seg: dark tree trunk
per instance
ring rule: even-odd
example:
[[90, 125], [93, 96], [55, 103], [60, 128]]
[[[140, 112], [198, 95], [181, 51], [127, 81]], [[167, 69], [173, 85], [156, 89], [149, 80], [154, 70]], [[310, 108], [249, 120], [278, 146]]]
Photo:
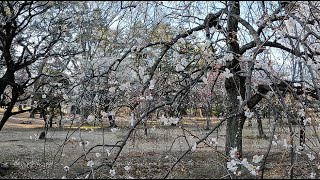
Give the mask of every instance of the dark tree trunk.
[[31, 110], [29, 118], [35, 118], [35, 112], [36, 112], [35, 108], [31, 108], [33, 109]]
[[[230, 117], [232, 118], [227, 119], [226, 136], [225, 152], [228, 157], [231, 149], [237, 147], [239, 158], [242, 157], [242, 131], [244, 123], [246, 118], [243, 113], [236, 116]], [[232, 88], [231, 87], [227, 88], [227, 95], [228, 107], [227, 111], [229, 115], [238, 112], [238, 106], [239, 100], [238, 102], [237, 95], [238, 93], [236, 88]], [[233, 81], [230, 77], [229, 83]]]
[[52, 128], [53, 126], [53, 118], [54, 120], [55, 116], [54, 112], [55, 114], [54, 109], [55, 111], [54, 107], [51, 107], [50, 111], [51, 115], [49, 121], [49, 127]]
[[148, 131], [147, 127], [146, 120], [143, 122], [144, 128], [144, 135], [147, 136], [148, 135]]
[[255, 112], [257, 116], [257, 121], [258, 127], [259, 137], [262, 138], [267, 138], [267, 137], [264, 133], [262, 123], [262, 118], [261, 120], [262, 116], [262, 115], [259, 111], [255, 111]]
[[17, 100], [19, 95], [18, 94], [17, 89], [16, 91], [14, 87], [12, 94], [12, 98], [11, 101], [9, 105], [4, 113], [4, 114], [0, 122], [0, 132], [7, 121], [10, 117], [12, 112], [12, 110]]
[[302, 116], [300, 119], [300, 144], [302, 147], [305, 143], [305, 130], [304, 119]]
[[34, 97], [32, 97], [31, 100], [31, 104], [32, 108], [31, 109], [29, 118], [35, 118], [36, 109], [35, 111], [36, 108], [32, 107], [34, 106]]
[[4, 114], [0, 122], [0, 132], [7, 121], [10, 117], [11, 116], [11, 112], [13, 108], [13, 104], [12, 106], [10, 105], [9, 105], [5, 112], [4, 113]]
[[[235, 74], [237, 72], [241, 70], [238, 59], [237, 54], [240, 54], [240, 49], [237, 36], [238, 28], [238, 20], [235, 16], [240, 16], [240, 4], [238, 0], [231, 2], [227, 21], [228, 49], [234, 56], [231, 62], [227, 62], [227, 66], [234, 76], [229, 78], [225, 78], [225, 88], [227, 92], [227, 111], [228, 115], [235, 114], [233, 113], [238, 113], [239, 105], [239, 100], [236, 98], [239, 94], [238, 90], [240, 89], [240, 93], [243, 99], [245, 95], [245, 86], [244, 88], [245, 81], [245, 77], [241, 77]], [[226, 135], [225, 152], [228, 157], [231, 149], [237, 147], [238, 153], [238, 158], [242, 158], [242, 131], [244, 123], [246, 118], [243, 113], [231, 117], [227, 119]]]
[[18, 109], [19, 111], [23, 110], [21, 103], [20, 105], [19, 103]]
[[206, 130], [210, 130], [211, 122], [212, 113], [211, 112], [211, 106], [209, 102], [207, 105], [207, 111], [206, 115], [207, 119], [206, 122]]
[[53, 116], [51, 116], [49, 120], [49, 127], [52, 128], [53, 126]]
[[62, 110], [60, 102], [58, 106], [59, 107], [59, 111], [60, 115], [59, 122], [58, 123], [60, 124], [58, 124], [60, 129], [62, 126], [62, 121], [61, 123], [62, 119], [62, 115], [63, 117]]

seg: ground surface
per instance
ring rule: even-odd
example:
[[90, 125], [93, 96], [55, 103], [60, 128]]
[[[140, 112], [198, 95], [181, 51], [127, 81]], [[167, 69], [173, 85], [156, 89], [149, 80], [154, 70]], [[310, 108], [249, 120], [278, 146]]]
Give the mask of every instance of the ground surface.
[[[107, 144], [111, 145], [124, 139], [129, 129], [124, 125], [130, 123], [126, 121], [120, 122], [118, 120], [119, 131], [115, 132], [111, 132], [110, 128], [96, 129], [87, 126], [80, 129], [72, 128], [55, 128], [49, 129], [46, 140], [42, 140], [36, 139], [43, 130], [44, 121], [38, 118], [32, 119], [28, 118], [27, 115], [20, 115], [10, 119], [3, 130], [0, 133], [0, 152], [0, 178], [61, 178], [64, 176], [68, 178], [83, 177], [90, 173], [90, 169], [87, 165], [88, 159], [94, 162], [93, 168], [100, 167], [94, 170], [94, 178], [163, 178], [177, 159], [189, 148], [188, 144], [191, 145], [198, 140], [190, 135], [190, 133], [196, 136], [201, 137], [210, 131], [204, 129], [204, 124], [192, 125], [188, 124], [184, 126], [185, 130], [178, 127], [165, 127], [155, 123], [149, 126], [148, 133], [145, 137], [143, 126], [134, 132], [119, 157], [113, 169], [116, 171], [115, 176], [110, 175], [108, 166], [103, 166], [103, 163], [111, 162], [116, 153], [117, 149], [97, 147], [87, 154], [88, 149], [96, 145], [103, 144]], [[202, 144], [198, 145], [196, 150], [186, 155], [177, 165], [167, 178], [222, 178], [227, 177], [223, 155], [225, 131], [223, 126], [218, 132], [218, 146], [208, 147]], [[279, 147], [272, 149], [271, 154], [268, 158], [268, 162], [266, 166], [265, 178], [288, 178], [289, 165], [288, 163], [289, 151]], [[256, 154], [260, 155], [266, 152], [269, 142], [268, 140], [258, 137], [257, 127], [245, 127], [243, 145], [244, 143], [244, 156], [248, 158], [248, 162], [252, 160], [252, 156]], [[294, 177], [299, 178], [308, 178], [310, 175], [310, 162], [306, 156], [302, 155], [296, 157], [297, 167], [294, 166]], [[82, 147], [78, 144], [81, 140], [90, 142], [87, 146]], [[266, 122], [264, 126], [266, 135], [269, 135], [269, 126]], [[245, 175], [240, 178], [256, 178], [253, 176], [249, 175]], [[217, 131], [208, 137], [210, 138], [217, 137]], [[70, 167], [68, 172], [64, 171], [65, 165]], [[125, 166], [130, 167], [129, 171], [124, 169]], [[85, 154], [87, 158], [78, 158]], [[28, 121], [32, 124], [21, 124]], [[181, 136], [186, 135], [187, 141]], [[102, 154], [97, 158], [96, 153]], [[65, 142], [67, 136], [70, 141]], [[243, 169], [243, 174], [248, 173]], [[211, 126], [214, 127], [215, 121]]]

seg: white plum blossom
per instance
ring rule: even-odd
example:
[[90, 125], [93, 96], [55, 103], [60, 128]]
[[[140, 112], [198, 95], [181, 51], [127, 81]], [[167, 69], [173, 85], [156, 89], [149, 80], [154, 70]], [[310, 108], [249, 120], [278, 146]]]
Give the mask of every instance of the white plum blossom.
[[272, 141], [272, 145], [277, 146], [277, 142], [276, 141]]
[[198, 33], [196, 32], [198, 31], [193, 31], [191, 35], [189, 35], [193, 38], [196, 38]]
[[109, 83], [110, 85], [114, 85], [118, 84], [118, 81], [112, 80], [110, 80]]
[[147, 63], [147, 65], [148, 67], [152, 67], [154, 63], [152, 60], [148, 60]]
[[63, 99], [68, 100], [70, 98], [65, 94], [63, 94]]
[[70, 169], [69, 166], [64, 166], [64, 168], [62, 168], [66, 171], [70, 171], [68, 170]]
[[288, 145], [287, 140], [288, 139], [284, 139], [283, 141], [283, 145], [285, 148], [289, 148], [293, 146], [292, 145]]
[[150, 76], [149, 75], [145, 75], [142, 77], [143, 83], [146, 83], [149, 79]]
[[148, 100], [153, 100], [153, 96], [151, 95], [147, 95], [145, 99]]
[[99, 153], [94, 154], [97, 156], [95, 157], [100, 157], [102, 155]]
[[312, 60], [310, 59], [309, 58], [306, 62], [307, 65], [312, 66], [314, 64]]
[[240, 105], [242, 102], [242, 97], [241, 96], [237, 96], [238, 101], [239, 99]]
[[251, 118], [253, 117], [254, 113], [255, 112], [251, 112], [248, 110], [245, 111], [245, 116], [250, 119]]
[[155, 84], [155, 80], [150, 80], [149, 90], [150, 88], [151, 90], [154, 89]]
[[110, 111], [108, 114], [112, 116], [115, 116], [115, 111]]
[[119, 128], [112, 128], [110, 129], [112, 133], [114, 133], [120, 130]]
[[197, 147], [197, 143], [194, 143], [194, 144], [191, 149], [191, 151], [195, 151]]
[[278, 140], [278, 139], [277, 135], [274, 135], [274, 139], [277, 140]]
[[89, 115], [87, 118], [87, 122], [90, 123], [94, 121], [95, 120], [95, 116], [93, 115]]
[[227, 167], [229, 171], [234, 172], [238, 169], [237, 163], [238, 165], [239, 163], [239, 162], [234, 160], [233, 158], [230, 162], [227, 162]]
[[109, 92], [114, 93], [115, 93], [116, 89], [116, 87], [110, 87], [109, 90]]
[[264, 155], [259, 155], [261, 156], [257, 155], [254, 155], [252, 161], [252, 162], [257, 163], [258, 163], [263, 159]]
[[169, 119], [169, 123], [172, 124], [176, 124], [181, 120], [178, 118], [170, 117]]
[[131, 167], [127, 165], [123, 168], [127, 171], [128, 171], [132, 168]]
[[144, 76], [145, 72], [145, 68], [141, 66], [138, 67], [139, 76], [142, 77]]
[[250, 173], [254, 176], [258, 175], [256, 174], [258, 173], [254, 170], [250, 171]]
[[128, 82], [125, 83], [120, 85], [119, 88], [121, 90], [125, 90], [129, 88], [130, 87], [130, 83]]
[[314, 179], [316, 175], [316, 173], [312, 172], [311, 171], [310, 178]]
[[222, 74], [225, 78], [229, 78], [234, 76], [233, 75], [228, 68], [225, 68], [225, 70]]
[[210, 145], [218, 145], [218, 143], [217, 138], [212, 138], [210, 142]]
[[305, 148], [302, 146], [298, 145], [297, 147], [296, 145], [296, 149], [295, 153], [300, 154], [301, 154], [301, 151]]
[[245, 158], [241, 161], [241, 165], [242, 165], [249, 170], [252, 175], [256, 176], [258, 174], [256, 172], [257, 168], [253, 165], [248, 162], [246, 158]]
[[169, 124], [169, 119], [167, 118], [163, 115], [160, 117], [160, 122], [161, 122], [165, 125], [169, 125], [170, 123]]
[[211, 45], [211, 41], [207, 39], [207, 41], [206, 39], [204, 43], [205, 47], [209, 47]]
[[299, 117], [305, 117], [305, 113], [304, 109], [300, 109], [299, 111], [298, 109], [298, 113]]
[[110, 171], [109, 172], [112, 177], [115, 176], [116, 173], [114, 169], [110, 169]]
[[151, 129], [152, 131], [156, 130], [156, 126], [154, 124]]
[[111, 154], [110, 150], [108, 149], [105, 151], [107, 152], [107, 156], [110, 156]]
[[177, 42], [183, 44], [187, 43], [186, 42], [184, 38], [180, 38]]
[[180, 62], [181, 65], [186, 66], [189, 64], [185, 58], [182, 58]]
[[315, 159], [315, 156], [312, 154], [311, 153], [307, 154], [307, 155], [311, 162], [312, 161]]
[[184, 70], [184, 66], [179, 63], [178, 63], [175, 68], [175, 70], [179, 72], [179, 71], [183, 71]]
[[261, 69], [262, 68], [262, 64], [260, 62], [256, 62], [254, 67], [258, 69]]
[[79, 146], [82, 147], [84, 146], [85, 147], [89, 145], [89, 141], [81, 141], [80, 143], [79, 141]]
[[232, 53], [228, 53], [224, 55], [224, 60], [227, 61], [232, 61], [233, 59], [233, 54]]
[[241, 162], [242, 165], [247, 168], [248, 166], [249, 168], [249, 162], [248, 164], [247, 158], [244, 158]]
[[309, 123], [311, 123], [311, 118], [309, 117], [310, 118], [306, 118], [303, 120], [304, 126], [308, 124]]
[[287, 20], [285, 20], [285, 23], [289, 33], [293, 33], [294, 32], [295, 20], [291, 17]]
[[92, 167], [94, 164], [95, 163], [91, 160], [87, 162], [87, 166], [90, 167]]

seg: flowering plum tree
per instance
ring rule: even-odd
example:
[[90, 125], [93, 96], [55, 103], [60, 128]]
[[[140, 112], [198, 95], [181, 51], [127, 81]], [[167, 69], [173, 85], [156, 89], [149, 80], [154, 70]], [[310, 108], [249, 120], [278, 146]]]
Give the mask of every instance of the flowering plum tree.
[[[159, 110], [167, 110], [171, 112], [167, 117], [163, 116], [159, 119], [165, 124], [178, 124], [182, 117], [180, 109], [185, 109], [190, 102], [197, 100], [210, 109], [216, 101], [215, 97], [225, 95], [223, 116], [215, 127], [197, 141], [190, 144], [188, 149], [177, 162], [189, 152], [195, 152], [200, 142], [207, 142], [210, 135], [226, 122], [225, 153], [228, 157], [226, 166], [229, 171], [237, 175], [240, 165], [244, 166], [253, 175], [257, 175], [263, 169], [271, 147], [281, 144], [290, 150], [293, 165], [293, 154], [306, 147], [306, 126], [315, 122], [309, 110], [319, 108], [320, 91], [318, 86], [319, 78], [319, 23], [320, 13], [319, 2], [290, 2], [286, 1], [258, 2], [237, 1], [209, 2], [85, 2], [70, 3], [66, 2], [2, 2], [0, 8], [2, 15], [0, 25], [0, 49], [1, 53], [0, 66], [0, 104], [8, 106], [0, 123], [0, 130], [10, 116], [20, 112], [11, 112], [16, 102], [28, 99], [32, 90], [36, 92], [41, 88], [50, 93], [59, 90], [59, 86], [48, 86], [50, 80], [60, 81], [55, 77], [64, 73], [70, 84], [62, 88], [60, 95], [73, 104], [82, 107], [84, 119], [91, 122], [117, 110], [121, 107], [129, 107], [132, 112], [130, 127], [123, 141], [114, 145], [100, 145], [117, 148], [116, 155], [110, 166], [110, 176], [116, 176], [113, 167], [129, 138], [140, 123], [145, 122]], [[271, 135], [267, 154], [254, 156], [251, 162], [243, 156], [243, 132], [245, 120], [255, 118], [257, 108], [267, 106], [272, 109]], [[288, 138], [280, 141], [275, 134], [275, 126], [280, 119], [288, 120]], [[299, 149], [294, 143], [295, 134], [291, 123], [295, 121], [299, 125], [300, 143]], [[45, 67], [54, 69], [54, 65], [49, 61], [61, 63], [55, 71], [46, 71]], [[88, 160], [87, 164], [92, 174], [95, 163]], [[313, 154], [308, 153], [309, 159], [315, 160]], [[166, 178], [177, 163], [175, 163], [165, 176]], [[117, 132], [118, 128], [112, 128], [111, 132]], [[66, 166], [66, 172], [72, 167]]]

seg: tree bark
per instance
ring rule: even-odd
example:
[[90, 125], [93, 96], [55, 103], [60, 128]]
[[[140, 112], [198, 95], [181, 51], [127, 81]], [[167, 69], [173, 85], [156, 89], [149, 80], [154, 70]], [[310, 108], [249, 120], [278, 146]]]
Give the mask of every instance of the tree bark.
[[[239, 94], [238, 89], [243, 99], [245, 96], [245, 88], [244, 86], [245, 82], [245, 78], [239, 76], [234, 73], [241, 71], [239, 64], [238, 58], [236, 55], [240, 54], [240, 50], [237, 36], [238, 26], [238, 19], [233, 15], [240, 16], [240, 6], [239, 1], [232, 1], [229, 6], [230, 8], [228, 14], [227, 26], [228, 36], [228, 50], [235, 56], [231, 62], [227, 62], [227, 66], [234, 75], [233, 77], [227, 78], [225, 80], [225, 88], [227, 92], [227, 107], [228, 107], [227, 111], [231, 114], [238, 113], [239, 107], [239, 100], [236, 98]], [[243, 113], [236, 116], [233, 116], [227, 119], [226, 135], [225, 150], [226, 155], [229, 156], [230, 149], [237, 147], [238, 153], [238, 158], [242, 158], [242, 131], [244, 123], [246, 118]]]
[[300, 136], [299, 141], [300, 139], [300, 144], [302, 147], [305, 143], [305, 131], [304, 118], [302, 117], [300, 117]]
[[[237, 147], [239, 158], [242, 157], [242, 131], [244, 123], [246, 118], [242, 112], [241, 114], [232, 117], [228, 119], [227, 120], [225, 150], [226, 155], [229, 156], [229, 153], [231, 149]], [[228, 107], [227, 112], [229, 112], [229, 114], [237, 113], [239, 108], [239, 101], [237, 98], [237, 93], [238, 95], [237, 88], [235, 88], [227, 87], [227, 105]], [[227, 84], [232, 83], [233, 85], [233, 81], [232, 78], [230, 78], [226, 80]]]
[[211, 122], [212, 113], [211, 112], [211, 107], [210, 103], [207, 103], [207, 109], [206, 118], [207, 116], [206, 125], [206, 130], [210, 130]]
[[259, 137], [262, 138], [267, 138], [267, 137], [264, 132], [263, 130], [262, 121], [262, 116], [261, 112], [258, 111], [260, 110], [256, 110], [255, 112], [257, 116], [257, 121], [258, 127]]
[[12, 112], [12, 110], [17, 100], [19, 95], [18, 96], [18, 92], [14, 91], [16, 90], [14, 88], [12, 94], [12, 99], [8, 107], [4, 113], [4, 114], [0, 122], [0, 132], [7, 121], [10, 117]]

